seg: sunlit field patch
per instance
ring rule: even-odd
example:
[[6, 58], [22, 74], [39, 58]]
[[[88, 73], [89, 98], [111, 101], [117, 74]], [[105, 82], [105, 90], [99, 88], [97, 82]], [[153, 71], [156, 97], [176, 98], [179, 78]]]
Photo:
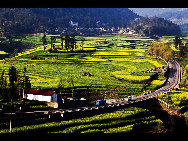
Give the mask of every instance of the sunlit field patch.
[[83, 57], [83, 59], [87, 59], [83, 61], [107, 61], [109, 59], [105, 59], [93, 57]]
[[130, 81], [142, 81], [147, 80], [151, 77], [149, 76], [140, 76], [127, 74], [123, 74], [119, 75], [118, 73], [118, 75], [116, 74], [115, 76], [121, 79], [127, 80]]
[[9, 54], [4, 51], [0, 51], [0, 54]]
[[92, 54], [97, 56], [99, 55], [100, 56], [112, 56], [123, 55], [121, 56], [126, 55], [130, 55], [130, 53], [124, 52], [96, 52]]
[[158, 80], [154, 80], [150, 83], [153, 85], [159, 85], [159, 86], [164, 84], [165, 81]]
[[135, 53], [136, 56], [146, 56], [142, 53]]
[[126, 51], [127, 52], [132, 52], [130, 51], [136, 52], [140, 52], [138, 53], [143, 52], [147, 51], [145, 50], [147, 49], [130, 49], [127, 48], [119, 50], [116, 51], [122, 52]]

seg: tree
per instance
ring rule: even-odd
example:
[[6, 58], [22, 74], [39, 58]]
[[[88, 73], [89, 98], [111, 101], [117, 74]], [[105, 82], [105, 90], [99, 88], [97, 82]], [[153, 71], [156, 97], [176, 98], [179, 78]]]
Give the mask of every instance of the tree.
[[185, 45], [181, 44], [179, 47], [180, 52], [178, 53], [180, 53], [180, 57], [186, 57], [187, 56], [188, 48], [187, 50], [187, 45]]
[[75, 48], [76, 50], [76, 41], [75, 36], [71, 36], [66, 33], [68, 32], [65, 32], [65, 48], [67, 51], [67, 53], [70, 48], [72, 52]]
[[182, 42], [179, 36], [175, 36], [174, 45], [175, 43], [175, 46], [176, 50], [179, 45], [179, 48]]
[[148, 51], [148, 52], [150, 55], [158, 57], [159, 56], [165, 60], [165, 61], [169, 61], [169, 60], [173, 59], [174, 56], [173, 51], [170, 47], [170, 45], [165, 43], [152, 42], [150, 47]]
[[185, 44], [183, 44], [179, 36], [175, 36], [174, 42], [175, 46], [175, 48], [180, 50], [179, 53], [180, 57], [186, 57], [187, 56], [188, 48], [187, 50], [188, 46], [188, 42]]
[[1, 37], [4, 37], [4, 19], [2, 17], [1, 22]]
[[62, 49], [63, 49], [63, 45], [64, 39], [62, 34], [61, 36], [60, 34], [61, 44]]
[[45, 32], [42, 38], [44, 48], [44, 52], [45, 51], [47, 43], [46, 36]]
[[81, 42], [81, 45], [80, 45], [82, 48], [83, 51], [84, 42], [84, 38]]
[[31, 88], [31, 84], [28, 76], [26, 76], [26, 67], [24, 67], [24, 71], [23, 84], [22, 82], [23, 89], [30, 89]]
[[68, 53], [69, 44], [70, 38], [68, 34], [67, 33], [66, 31], [65, 34], [65, 48], [67, 51]]
[[76, 43], [75, 36], [71, 36], [70, 39], [70, 46], [72, 52], [74, 48], [75, 50], [76, 48]]
[[17, 82], [17, 72], [15, 67], [13, 66], [9, 68], [9, 74], [8, 72], [9, 78], [9, 85], [10, 89], [9, 94], [11, 95], [9, 95], [12, 100], [13, 97], [13, 99], [17, 98], [16, 91], [15, 83]]
[[62, 91], [64, 88], [64, 83], [62, 78], [61, 76], [59, 83], [58, 83], [59, 97], [60, 101], [62, 98]]
[[32, 88], [31, 87], [31, 84], [28, 76], [26, 76], [26, 66], [24, 69], [24, 76], [21, 76], [18, 72], [14, 66], [13, 66], [9, 68], [9, 74], [8, 72], [9, 78], [9, 98], [11, 99], [15, 99], [21, 97], [21, 90], [28, 89]]
[[51, 49], [54, 49], [55, 48], [55, 44], [54, 43], [56, 40], [55, 36], [51, 36]]
[[4, 74], [5, 70], [3, 70], [0, 78], [0, 97], [5, 98], [5, 96], [7, 85], [6, 77], [4, 77]]

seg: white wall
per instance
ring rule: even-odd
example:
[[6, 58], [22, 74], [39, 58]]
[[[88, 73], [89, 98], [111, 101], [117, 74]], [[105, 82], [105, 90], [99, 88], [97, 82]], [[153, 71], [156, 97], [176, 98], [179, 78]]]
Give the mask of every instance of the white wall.
[[33, 95], [33, 100], [43, 101], [42, 98], [44, 96], [40, 95]]
[[27, 97], [26, 98], [30, 100], [33, 100], [33, 94], [27, 94]]
[[42, 101], [51, 102], [51, 96], [42, 96]]
[[47, 96], [39, 95], [27, 94], [27, 99], [32, 100], [42, 101], [51, 102], [57, 102], [57, 94], [55, 93], [51, 96]]

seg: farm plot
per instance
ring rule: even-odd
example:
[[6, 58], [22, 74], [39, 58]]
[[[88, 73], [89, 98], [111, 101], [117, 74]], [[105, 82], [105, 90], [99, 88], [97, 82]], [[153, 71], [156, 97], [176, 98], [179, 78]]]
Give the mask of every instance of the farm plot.
[[[124, 47], [118, 47], [117, 44], [124, 43], [123, 39], [126, 39], [126, 36], [114, 35], [109, 36], [87, 37], [83, 37], [87, 40], [85, 41], [83, 49], [78, 49], [71, 52], [67, 52], [62, 50], [58, 50], [52, 53], [45, 52], [43, 46], [37, 46], [34, 48], [18, 54], [17, 56], [3, 60], [0, 66], [0, 70], [5, 69], [5, 73], [8, 74], [8, 66], [14, 65], [21, 73], [26, 65], [27, 70], [27, 74], [30, 78], [32, 88], [55, 89], [58, 87], [60, 80], [62, 80], [64, 88], [77, 87], [83, 86], [84, 87], [93, 87], [118, 88], [127, 88], [124, 94], [130, 94], [129, 90], [136, 89], [132, 94], [136, 93], [141, 94], [146, 85], [143, 81], [149, 80], [154, 73], [148, 73], [144, 74], [143, 71], [157, 67], [161, 67], [163, 63], [158, 61], [154, 58], [147, 55], [147, 47], [137, 46], [136, 43], [134, 48]], [[147, 42], [152, 41], [146, 37], [145, 39], [138, 39], [140, 45], [142, 41]], [[89, 73], [89, 76], [85, 76], [84, 73]], [[46, 48], [50, 48], [49, 44]], [[135, 43], [138, 40], [134, 39]], [[126, 43], [127, 45], [131, 43]]]
[[188, 107], [187, 103], [188, 99], [188, 89], [182, 88], [181, 87], [179, 91], [176, 91], [174, 90], [165, 95], [163, 94], [158, 97], [160, 98], [166, 102], [170, 105], [171, 105], [171, 108], [175, 108], [177, 110], [181, 113], [187, 116], [188, 114]]

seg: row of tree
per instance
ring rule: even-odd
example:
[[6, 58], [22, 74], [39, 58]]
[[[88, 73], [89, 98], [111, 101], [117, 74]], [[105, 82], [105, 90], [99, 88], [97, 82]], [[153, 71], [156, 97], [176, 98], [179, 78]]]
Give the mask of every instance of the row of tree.
[[[171, 50], [171, 45], [167, 43], [153, 42], [152, 42], [150, 47], [148, 51], [148, 54], [156, 57], [161, 57], [165, 60], [168, 61], [174, 58], [174, 53], [172, 49]], [[179, 56], [182, 57], [187, 57], [188, 55], [188, 40], [187, 43], [183, 44], [182, 41], [179, 36], [175, 36], [174, 43], [176, 49], [179, 50]]]
[[[50, 36], [51, 42], [51, 47], [50, 52], [51, 52], [56, 49], [55, 45], [56, 39], [60, 39], [61, 41], [61, 45], [60, 49], [61, 49], [65, 48], [68, 53], [69, 50], [72, 51], [77, 48], [77, 44], [76, 46], [77, 41], [78, 40], [76, 40], [74, 35], [68, 35], [66, 31], [64, 37], [62, 34], [59, 36]], [[48, 43], [47, 42], [46, 34], [45, 32], [42, 38], [43, 45], [44, 47], [44, 52]], [[81, 46], [83, 51], [84, 39], [83, 39], [79, 41], [81, 41], [80, 48]]]
[[159, 57], [163, 58], [165, 61], [168, 61], [173, 59], [174, 58], [174, 54], [172, 49], [171, 49], [169, 44], [165, 43], [156, 42], [152, 42], [150, 48], [148, 50], [148, 54], [152, 56]]
[[5, 76], [5, 70], [2, 71], [0, 79], [0, 95], [1, 99], [8, 99], [8, 100], [12, 99], [17, 100], [19, 98], [21, 98], [24, 90], [27, 89], [31, 88], [31, 84], [29, 78], [26, 74], [26, 67], [24, 68], [23, 75], [22, 75], [18, 72], [14, 66], [11, 66], [9, 69], [8, 76], [9, 74], [9, 82], [8, 82], [6, 77]]

